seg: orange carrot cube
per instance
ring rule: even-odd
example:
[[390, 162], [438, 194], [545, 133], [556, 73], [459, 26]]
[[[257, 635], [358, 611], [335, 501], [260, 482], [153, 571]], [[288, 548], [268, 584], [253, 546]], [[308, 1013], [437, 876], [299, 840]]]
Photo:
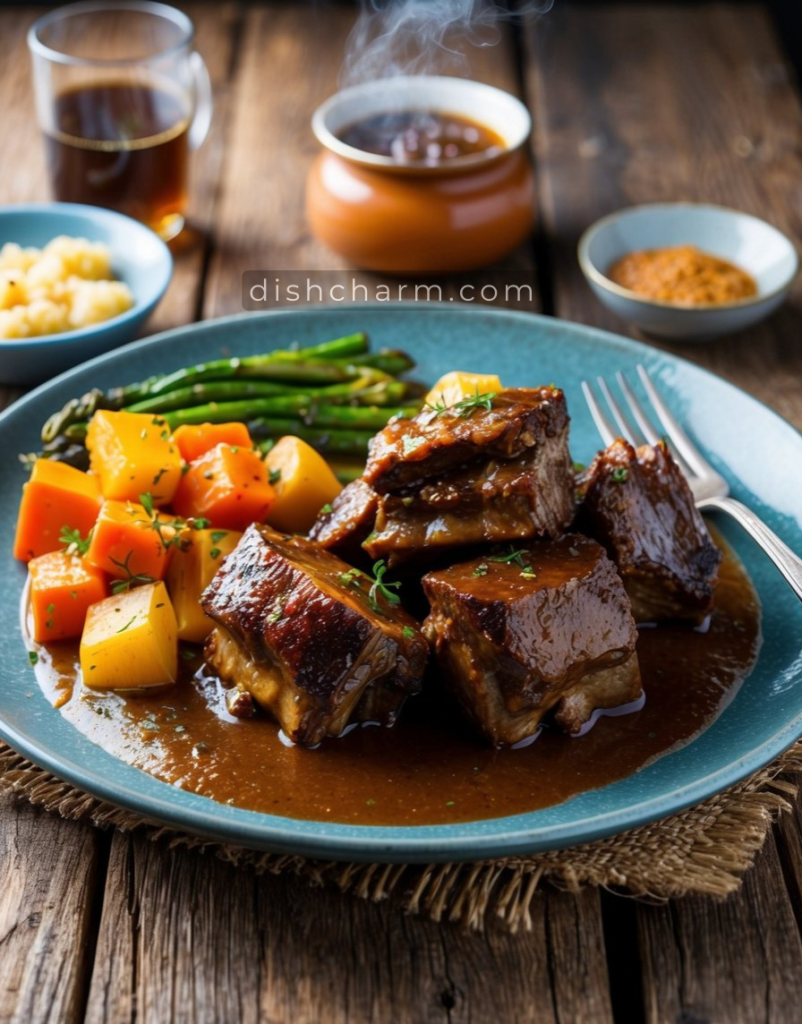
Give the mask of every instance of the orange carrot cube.
[[103, 502], [85, 559], [114, 578], [142, 583], [162, 579], [166, 573], [176, 531], [172, 517], [157, 512], [153, 518], [140, 503], [108, 500]]
[[66, 464], [45, 459], [37, 459], [28, 482], [24, 486], [17, 524], [13, 555], [24, 562], [65, 546], [59, 537], [65, 527], [77, 530], [84, 538], [93, 526], [100, 510], [100, 491], [97, 479]]
[[219, 444], [190, 465], [182, 479], [173, 501], [173, 509], [179, 516], [209, 519], [212, 526], [234, 530], [244, 530], [250, 523], [263, 521], [274, 499], [274, 491], [268, 481], [266, 466], [257, 453], [247, 448]]
[[33, 623], [33, 639], [37, 642], [57, 641], [81, 636], [88, 608], [107, 597], [108, 589], [104, 573], [80, 558], [61, 551], [53, 551], [32, 559], [29, 564], [30, 584], [30, 601]]
[[173, 439], [183, 459], [189, 463], [194, 462], [215, 446], [222, 443], [237, 447], [252, 448], [253, 444], [245, 424], [236, 422], [217, 424], [183, 425], [174, 430]]

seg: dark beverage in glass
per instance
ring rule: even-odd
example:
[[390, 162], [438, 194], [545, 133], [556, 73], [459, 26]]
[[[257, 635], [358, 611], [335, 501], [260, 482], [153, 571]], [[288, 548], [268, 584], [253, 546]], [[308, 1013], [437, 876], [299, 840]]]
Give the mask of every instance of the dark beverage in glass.
[[159, 233], [170, 237], [176, 218], [182, 218], [186, 210], [189, 150], [188, 133], [190, 121], [180, 97], [155, 87], [112, 82], [106, 84], [76, 87], [56, 97], [54, 103], [54, 133], [46, 133], [47, 159], [55, 198], [62, 201], [92, 204], [112, 208], [146, 223]]
[[167, 240], [182, 229], [188, 201], [189, 155], [204, 138], [211, 118], [211, 98], [208, 74], [200, 56], [192, 50], [193, 26], [185, 14], [163, 4], [131, 0], [118, 4], [99, 0], [58, 8], [38, 20], [30, 30], [28, 41], [32, 56], [38, 118], [44, 134], [53, 193], [56, 200], [108, 207], [144, 222]]

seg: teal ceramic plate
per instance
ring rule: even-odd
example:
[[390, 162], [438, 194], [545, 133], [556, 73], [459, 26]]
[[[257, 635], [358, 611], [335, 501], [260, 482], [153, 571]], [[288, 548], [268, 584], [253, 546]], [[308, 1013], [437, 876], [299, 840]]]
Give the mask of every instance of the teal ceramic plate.
[[560, 321], [518, 313], [436, 307], [425, 309], [395, 306], [253, 314], [190, 326], [149, 339], [76, 368], [26, 397], [0, 417], [0, 569], [4, 582], [0, 599], [4, 629], [0, 637], [3, 680], [0, 692], [0, 736], [35, 762], [98, 797], [181, 830], [245, 846], [326, 858], [375, 861], [446, 861], [500, 856], [549, 849], [589, 841], [657, 819], [718, 792], [769, 762], [802, 734], [802, 607], [768, 561], [738, 529], [722, 522], [724, 532], [748, 568], [762, 599], [764, 642], [755, 670], [717, 721], [692, 743], [623, 780], [540, 811], [517, 816], [442, 826], [362, 827], [277, 817], [241, 810], [177, 789], [121, 762], [81, 735], [50, 706], [34, 680], [20, 633], [18, 607], [26, 570], [10, 556], [20, 486], [25, 478], [16, 453], [36, 449], [40, 424], [69, 398], [93, 386], [107, 387], [224, 354], [250, 354], [298, 342], [305, 345], [364, 328], [377, 346], [404, 347], [419, 361], [418, 378], [431, 382], [452, 367], [497, 373], [509, 384], [559, 383], [566, 391], [572, 416], [571, 444], [575, 459], [587, 461], [599, 444], [579, 389], [580, 379], [646, 364], [716, 468], [732, 482], [734, 494], [757, 510], [790, 546], [802, 551], [802, 436], [770, 410], [721, 380], [671, 356], [614, 335]]

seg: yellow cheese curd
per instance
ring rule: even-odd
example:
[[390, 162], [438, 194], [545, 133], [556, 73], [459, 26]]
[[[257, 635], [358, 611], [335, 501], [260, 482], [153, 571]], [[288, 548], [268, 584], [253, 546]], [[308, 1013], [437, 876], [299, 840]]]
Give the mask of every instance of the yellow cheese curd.
[[0, 248], [0, 339], [17, 339], [66, 332], [111, 319], [131, 308], [134, 302], [133, 295], [126, 284], [113, 280], [108, 247], [101, 243], [60, 235], [41, 249], [23, 248], [15, 243], [7, 243]]

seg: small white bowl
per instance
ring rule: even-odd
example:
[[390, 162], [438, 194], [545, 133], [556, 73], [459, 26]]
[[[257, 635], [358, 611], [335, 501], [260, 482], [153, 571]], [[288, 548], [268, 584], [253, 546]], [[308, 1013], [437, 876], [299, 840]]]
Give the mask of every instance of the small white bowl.
[[[766, 222], [748, 214], [719, 206], [690, 203], [665, 203], [631, 207], [603, 218], [586, 230], [579, 241], [578, 256], [582, 271], [598, 299], [614, 313], [649, 334], [663, 338], [692, 341], [702, 341], [741, 330], [765, 318], [783, 303], [798, 271], [799, 259], [794, 245], [784, 234]], [[644, 297], [611, 281], [606, 275], [615, 261], [632, 252], [680, 245], [694, 245], [704, 252], [726, 259], [751, 275], [757, 283], [757, 295], [730, 303], [685, 306]]]

